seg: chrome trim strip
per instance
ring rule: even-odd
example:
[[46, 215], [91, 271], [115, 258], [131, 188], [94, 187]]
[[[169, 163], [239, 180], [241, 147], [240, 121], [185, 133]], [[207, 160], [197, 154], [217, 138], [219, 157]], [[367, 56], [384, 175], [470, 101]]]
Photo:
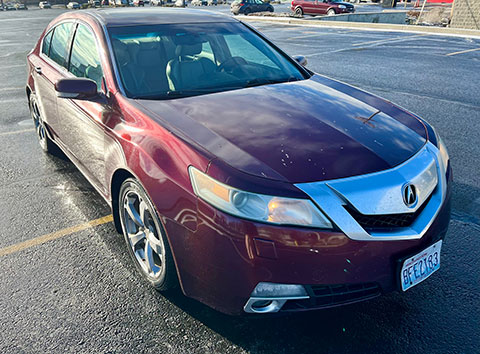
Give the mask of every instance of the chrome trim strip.
[[[351, 239], [361, 241], [385, 241], [418, 239], [422, 237], [431, 225], [442, 207], [446, 194], [447, 183], [445, 174], [446, 170], [437, 148], [429, 141], [416, 155], [393, 169], [365, 175], [342, 179], [318, 182], [295, 184], [298, 188], [305, 192], [326, 215]], [[368, 215], [406, 213], [415, 212], [431, 194], [430, 199], [420, 214], [410, 227], [399, 228], [391, 232], [366, 232], [343, 206], [350, 204], [360, 212]], [[402, 186], [409, 182], [417, 183], [420, 187], [421, 198], [414, 209], [406, 207], [402, 198]]]

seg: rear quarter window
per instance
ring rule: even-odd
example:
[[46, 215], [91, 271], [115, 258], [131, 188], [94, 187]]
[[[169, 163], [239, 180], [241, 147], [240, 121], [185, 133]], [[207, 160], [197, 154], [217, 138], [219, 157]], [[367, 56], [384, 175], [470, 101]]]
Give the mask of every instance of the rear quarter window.
[[46, 55], [46, 56], [50, 56], [49, 55], [51, 40], [53, 34], [53, 30], [51, 30], [46, 36], [45, 34], [42, 44], [42, 53]]

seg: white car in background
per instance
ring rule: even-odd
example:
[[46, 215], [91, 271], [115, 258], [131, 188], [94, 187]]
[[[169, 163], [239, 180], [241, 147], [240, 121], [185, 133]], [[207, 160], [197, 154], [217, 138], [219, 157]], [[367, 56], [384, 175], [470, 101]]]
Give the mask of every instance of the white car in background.
[[81, 8], [79, 3], [77, 2], [70, 2], [67, 4], [67, 8], [70, 9], [79, 9]]
[[45, 9], [49, 9], [51, 8], [51, 4], [47, 1], [41, 1], [38, 6], [40, 7], [38, 8]]

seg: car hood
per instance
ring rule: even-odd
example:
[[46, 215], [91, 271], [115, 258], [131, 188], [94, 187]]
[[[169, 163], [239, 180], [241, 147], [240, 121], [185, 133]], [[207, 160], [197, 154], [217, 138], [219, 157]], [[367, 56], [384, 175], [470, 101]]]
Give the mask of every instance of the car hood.
[[318, 76], [294, 82], [262, 86], [166, 101], [136, 100], [154, 119], [187, 141], [209, 151], [212, 155], [239, 170], [252, 175], [294, 183], [308, 182], [340, 178], [369, 173], [392, 168], [415, 154], [426, 142], [425, 128], [420, 121], [384, 100], [341, 83]]

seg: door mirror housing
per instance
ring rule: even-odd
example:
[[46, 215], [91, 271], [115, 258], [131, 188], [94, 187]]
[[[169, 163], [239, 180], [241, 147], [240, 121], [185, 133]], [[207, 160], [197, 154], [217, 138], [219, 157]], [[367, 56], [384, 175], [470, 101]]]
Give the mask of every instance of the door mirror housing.
[[307, 60], [305, 56], [300, 55], [296, 55], [292, 57], [294, 58], [292, 59], [294, 59], [301, 65], [305, 67], [306, 67], [307, 63]]
[[55, 85], [55, 89], [57, 93], [57, 97], [63, 98], [78, 99], [90, 99], [94, 98], [98, 96], [97, 88], [97, 84], [93, 80], [86, 78], [70, 78], [66, 79], [61, 79], [57, 81]]

